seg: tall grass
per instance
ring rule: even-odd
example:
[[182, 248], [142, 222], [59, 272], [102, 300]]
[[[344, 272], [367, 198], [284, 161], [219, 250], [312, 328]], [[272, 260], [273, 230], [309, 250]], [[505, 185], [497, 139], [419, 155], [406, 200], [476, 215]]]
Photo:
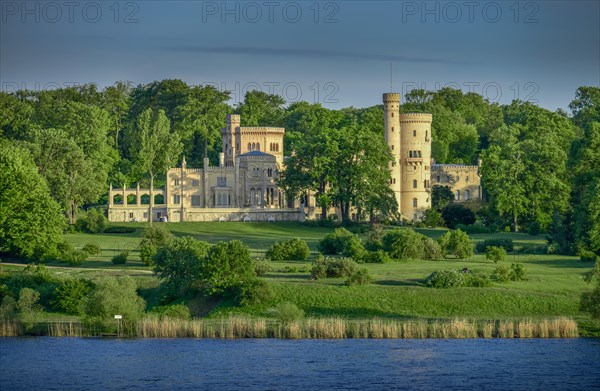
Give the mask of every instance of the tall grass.
[[[225, 339], [250, 338], [313, 339], [333, 339], [356, 338], [387, 339], [402, 338], [406, 339], [443, 338], [457, 339], [466, 338], [573, 338], [578, 336], [577, 322], [569, 318], [504, 320], [496, 321], [459, 319], [441, 320], [397, 320], [376, 318], [365, 320], [350, 320], [342, 318], [314, 318], [285, 322], [270, 319], [239, 316], [232, 316], [227, 318], [186, 320], [150, 317], [138, 322], [136, 327], [126, 336], [144, 338], [212, 338]], [[46, 336], [97, 336], [101, 334], [79, 322], [67, 321], [48, 322]], [[13, 336], [24, 335], [24, 331], [19, 322], [13, 321], [0, 322], [0, 336]]]

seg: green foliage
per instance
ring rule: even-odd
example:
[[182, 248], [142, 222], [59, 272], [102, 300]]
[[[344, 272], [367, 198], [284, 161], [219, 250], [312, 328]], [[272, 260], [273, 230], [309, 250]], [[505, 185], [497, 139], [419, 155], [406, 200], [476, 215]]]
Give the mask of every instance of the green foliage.
[[257, 276], [263, 276], [267, 273], [273, 271], [273, 267], [270, 261], [264, 260], [256, 260], [254, 261], [255, 265], [255, 272]]
[[251, 279], [238, 288], [236, 300], [241, 306], [258, 305], [266, 303], [270, 301], [274, 298], [274, 294], [272, 288], [265, 280], [259, 279]]
[[419, 259], [423, 259], [425, 252], [423, 236], [412, 229], [396, 229], [386, 233], [383, 239], [383, 243], [384, 249], [392, 258], [396, 260]]
[[76, 225], [76, 229], [81, 232], [94, 233], [101, 233], [105, 231], [106, 225], [106, 219], [103, 212], [99, 210], [94, 208], [89, 210], [83, 218], [78, 219]]
[[240, 241], [235, 240], [228, 242], [220, 242], [209, 248], [208, 253], [201, 261], [200, 270], [200, 278], [203, 284], [204, 290], [211, 295], [221, 295], [231, 293], [233, 289], [237, 286], [243, 285], [256, 277], [253, 259], [250, 257], [249, 248]]
[[174, 236], [167, 229], [160, 225], [150, 225], [145, 228], [143, 237], [140, 243], [140, 256], [143, 262], [147, 265], [152, 265], [152, 259], [156, 253], [158, 247], [166, 245]]
[[589, 251], [584, 250], [580, 251], [578, 255], [579, 255], [581, 261], [588, 262], [594, 262], [596, 261], [598, 257], [597, 256], [594, 252], [590, 251]]
[[440, 271], [432, 272], [425, 280], [426, 286], [436, 288], [470, 287], [482, 287], [489, 286], [490, 283], [489, 278], [486, 274], [476, 274], [465, 268], [466, 269]]
[[501, 239], [488, 239], [483, 241], [477, 242], [475, 248], [476, 252], [481, 253], [486, 252], [487, 248], [491, 246], [500, 247], [504, 248], [506, 252], [513, 252], [514, 246], [512, 239], [503, 238]]
[[389, 255], [388, 253], [383, 250], [378, 250], [376, 251], [371, 251], [367, 253], [367, 255], [362, 258], [363, 261], [367, 263], [388, 263], [393, 261], [393, 260]]
[[461, 204], [457, 203], [451, 203], [442, 209], [441, 216], [447, 227], [451, 229], [455, 229], [458, 224], [469, 225], [475, 223], [475, 215], [473, 211], [467, 207]]
[[442, 225], [443, 224], [442, 213], [435, 209], [427, 209], [424, 213], [424, 215], [422, 221], [427, 227], [437, 227]]
[[423, 255], [423, 259], [438, 260], [444, 258], [443, 253], [440, 244], [436, 241], [428, 237], [422, 236], [423, 246], [424, 251]]
[[356, 270], [353, 274], [349, 276], [345, 283], [345, 284], [349, 286], [362, 285], [366, 285], [371, 284], [373, 280], [366, 268], [361, 268]]
[[136, 229], [131, 227], [116, 226], [113, 226], [105, 228], [104, 233], [119, 234], [133, 233], [136, 232]]
[[42, 307], [39, 303], [40, 296], [40, 292], [37, 291], [31, 288], [22, 288], [19, 293], [19, 299], [17, 303], [18, 308], [21, 313], [34, 312], [38, 312], [42, 311]]
[[127, 250], [123, 250], [125, 251], [122, 251], [118, 254], [114, 256], [113, 256], [111, 260], [113, 264], [118, 265], [124, 264], [127, 262], [129, 254], [129, 251]]
[[153, 258], [154, 270], [163, 284], [167, 291], [176, 296], [180, 295], [191, 289], [199, 287], [201, 278], [201, 269], [208, 251], [209, 247], [208, 243], [195, 240], [191, 237], [175, 237], [165, 245], [159, 248]]
[[473, 256], [474, 252], [474, 246], [469, 237], [466, 233], [460, 230], [454, 230], [446, 233], [440, 238], [440, 246], [445, 257], [455, 257], [459, 259], [467, 258]]
[[356, 262], [348, 258], [337, 258], [320, 256], [312, 262], [311, 277], [314, 279], [328, 278], [349, 277], [357, 270], [357, 266]]
[[85, 251], [81, 250], [73, 250], [62, 254], [63, 255], [62, 259], [66, 262], [68, 263], [72, 266], [76, 266], [81, 264], [81, 263], [87, 259], [89, 254]]
[[13, 143], [0, 139], [0, 205], [0, 252], [8, 253], [16, 256], [29, 258], [38, 257], [53, 249], [60, 240], [65, 224], [59, 206], [51, 197], [45, 180], [39, 173], [34, 163], [27, 152]]
[[18, 299], [21, 289], [26, 288], [31, 288], [40, 293], [40, 303], [46, 308], [50, 308], [51, 302], [54, 296], [54, 292], [58, 284], [58, 280], [52, 277], [44, 265], [29, 264], [22, 270], [4, 274], [0, 272], [0, 288], [0, 294], [13, 297], [14, 299]]
[[539, 235], [541, 231], [541, 228], [539, 222], [535, 221], [530, 224], [528, 229], [528, 233], [533, 236]]
[[101, 248], [98, 244], [94, 243], [88, 243], [84, 245], [82, 249], [84, 251], [90, 255], [97, 255], [101, 254], [102, 249]]
[[499, 266], [495, 268], [493, 275], [496, 280], [500, 282], [517, 281], [522, 281], [526, 280], [526, 272], [524, 266], [521, 264], [517, 264], [513, 263], [510, 268], [503, 266]]
[[107, 331], [116, 331], [116, 326], [114, 315], [122, 315], [122, 322], [125, 328], [132, 326], [134, 322], [142, 318], [146, 304], [144, 300], [137, 295], [135, 282], [130, 276], [123, 276], [118, 278], [112, 277], [101, 277], [94, 282], [95, 287], [89, 295], [84, 299], [82, 304], [87, 322], [97, 325]]
[[443, 210], [443, 209], [454, 201], [454, 194], [449, 186], [435, 185], [431, 189], [432, 205], [432, 209], [439, 211]]
[[297, 238], [288, 240], [274, 243], [267, 251], [266, 254], [267, 259], [273, 261], [296, 260], [305, 260], [310, 254], [310, 250], [305, 240]]
[[488, 246], [486, 249], [486, 259], [495, 263], [497, 263], [501, 261], [504, 261], [506, 257], [506, 251], [503, 247], [493, 246]]
[[0, 319], [11, 319], [15, 317], [17, 308], [17, 303], [12, 296], [3, 296], [0, 302]]
[[82, 314], [83, 310], [82, 306], [82, 302], [92, 289], [92, 285], [89, 280], [79, 279], [65, 279], [57, 286], [54, 292], [54, 298], [52, 301], [52, 307], [58, 311], [70, 314]]
[[189, 308], [184, 304], [170, 304], [172, 305], [157, 306], [152, 309], [151, 313], [158, 315], [161, 320], [167, 318], [171, 319], [190, 320], [191, 318], [191, 314]]
[[291, 322], [299, 320], [304, 317], [304, 311], [296, 306], [295, 304], [288, 302], [283, 302], [276, 306], [273, 310], [275, 318], [282, 322]]
[[589, 313], [592, 317], [596, 319], [600, 319], [600, 260], [596, 260], [595, 268], [590, 271], [589, 276], [588, 282], [595, 280], [595, 288], [591, 291], [582, 293], [580, 299], [580, 305], [579, 307], [580, 311]]
[[476, 223], [470, 225], [458, 224], [456, 225], [456, 229], [460, 229], [468, 234], [484, 234], [493, 233], [494, 231], [493, 227], [487, 227], [484, 225], [480, 223]]
[[349, 252], [350, 246], [352, 242], [357, 240], [358, 238], [348, 230], [344, 228], [338, 228], [332, 233], [326, 235], [323, 239], [319, 241], [318, 248], [320, 252], [326, 255], [331, 255], [344, 254]]

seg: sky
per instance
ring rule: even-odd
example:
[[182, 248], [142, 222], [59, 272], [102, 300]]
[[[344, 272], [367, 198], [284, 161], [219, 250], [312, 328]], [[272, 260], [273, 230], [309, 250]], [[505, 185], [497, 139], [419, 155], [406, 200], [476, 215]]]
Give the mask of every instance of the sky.
[[505, 104], [517, 99], [533, 102], [551, 110], [567, 109], [578, 86], [600, 86], [600, 1], [321, 1], [16, 1], [0, 0], [0, 88], [7, 92], [23, 89], [47, 89], [76, 84], [91, 83], [106, 86], [120, 80], [142, 83], [169, 78], [181, 79], [190, 84], [209, 84], [232, 93], [231, 105], [239, 102], [247, 90], [255, 89], [280, 95], [289, 103], [302, 100], [332, 108], [373, 106], [380, 103], [382, 93], [392, 91], [404, 94], [414, 88], [436, 90], [447, 86], [479, 93], [491, 101]]

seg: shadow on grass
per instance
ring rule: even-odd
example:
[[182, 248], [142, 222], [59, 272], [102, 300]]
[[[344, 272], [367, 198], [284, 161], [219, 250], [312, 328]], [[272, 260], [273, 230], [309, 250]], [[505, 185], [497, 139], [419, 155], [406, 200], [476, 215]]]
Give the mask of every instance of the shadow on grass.
[[426, 286], [422, 283], [422, 279], [408, 279], [406, 280], [377, 280], [373, 283], [376, 285], [391, 286], [416, 286], [421, 287]]
[[[585, 269], [589, 269], [594, 267], [594, 262], [587, 262], [581, 261], [577, 259], [569, 260], [535, 260], [527, 259], [525, 263], [531, 264], [535, 264], [547, 266], [559, 267], [568, 268]], [[513, 257], [507, 257], [507, 261], [513, 261]]]
[[385, 318], [399, 320], [404, 320], [413, 319], [415, 317], [405, 316], [395, 313], [390, 313], [375, 309], [360, 307], [350, 307], [328, 308], [313, 306], [304, 308], [307, 317], [340, 317], [352, 319], [377, 318]]

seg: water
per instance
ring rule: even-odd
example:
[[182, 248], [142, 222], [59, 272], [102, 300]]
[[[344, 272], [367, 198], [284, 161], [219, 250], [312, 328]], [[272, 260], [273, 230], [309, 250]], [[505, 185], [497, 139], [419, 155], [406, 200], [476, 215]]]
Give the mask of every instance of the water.
[[151, 390], [315, 390], [332, 389], [355, 390], [424, 389], [571, 390], [600, 389], [600, 339], [504, 340], [495, 339], [463, 340], [216, 340], [178, 339], [92, 339], [43, 337], [39, 338], [0, 338], [0, 390], [115, 390], [128, 389]]

